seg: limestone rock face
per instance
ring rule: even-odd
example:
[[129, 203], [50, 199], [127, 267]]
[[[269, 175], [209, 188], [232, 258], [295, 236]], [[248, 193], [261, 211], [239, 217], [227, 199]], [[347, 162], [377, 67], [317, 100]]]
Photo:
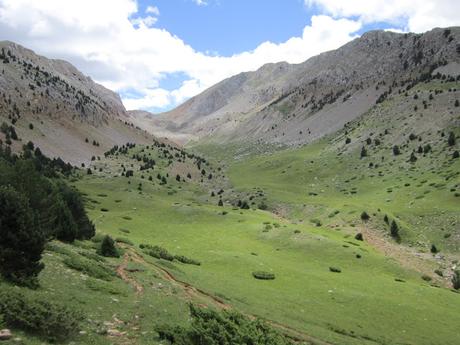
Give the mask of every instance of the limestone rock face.
[[256, 142], [289, 145], [305, 144], [341, 128], [348, 122], [365, 113], [387, 94], [404, 88], [411, 83], [437, 73], [455, 77], [460, 76], [460, 26], [443, 29], [437, 28], [423, 34], [404, 34], [382, 31], [370, 31], [336, 50], [323, 53], [297, 65], [291, 65], [284, 62], [266, 65], [254, 72], [243, 73], [224, 80], [169, 112], [153, 116], [137, 112], [129, 112], [137, 125], [160, 136], [166, 136], [185, 142], [192, 140], [218, 142], [231, 142], [249, 139]]

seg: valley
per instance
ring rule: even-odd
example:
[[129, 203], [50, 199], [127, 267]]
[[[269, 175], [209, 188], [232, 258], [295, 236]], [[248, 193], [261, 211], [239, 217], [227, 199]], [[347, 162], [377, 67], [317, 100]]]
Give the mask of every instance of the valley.
[[[18, 116], [2, 111], [0, 188], [11, 186], [11, 171], [29, 163], [32, 172], [50, 184], [53, 196], [66, 184], [80, 195], [84, 209], [96, 232], [94, 236], [59, 240], [51, 233], [44, 248], [38, 287], [31, 289], [1, 278], [0, 285], [7, 298], [19, 292], [31, 300], [45, 300], [81, 314], [64, 340], [39, 327], [16, 320], [9, 322], [6, 298], [0, 301], [0, 324], [11, 328], [15, 336], [1, 343], [40, 345], [46, 343], [85, 344], [210, 344], [221, 336], [259, 337], [254, 344], [381, 345], [458, 345], [460, 260], [460, 79], [458, 50], [453, 49], [459, 29], [438, 29], [417, 38], [387, 33], [371, 33], [346, 46], [347, 54], [370, 40], [380, 48], [379, 37], [403, 44], [402, 55], [414, 53], [406, 45], [431, 53], [438, 60], [416, 61], [381, 80], [352, 77], [353, 93], [330, 98], [318, 109], [309, 101], [308, 115], [299, 113], [305, 98], [327, 94], [334, 85], [328, 73], [318, 73], [318, 87], [311, 92], [294, 84], [285, 76], [298, 73], [299, 66], [267, 66], [255, 76], [236, 77], [237, 95], [211, 89], [172, 112], [153, 119], [141, 112], [127, 112], [117, 98], [114, 103], [122, 106], [117, 114], [108, 106], [74, 115], [67, 113], [58, 120], [30, 109]], [[257, 101], [241, 102], [249, 94], [241, 91], [248, 77], [256, 85]], [[223, 115], [242, 122], [236, 126], [216, 125]], [[207, 101], [219, 106], [217, 99], [227, 104], [204, 115]], [[301, 66], [325, 66], [319, 56]], [[103, 254], [106, 241], [112, 241], [113, 253]], [[288, 86], [295, 90], [280, 97], [279, 91]], [[22, 92], [27, 88], [20, 77], [15, 76]], [[344, 55], [340, 50], [328, 54], [336, 58]], [[388, 75], [389, 64], [382, 67], [381, 75]], [[25, 177], [16, 186], [30, 186]], [[3, 66], [13, 78], [15, 69]], [[434, 43], [433, 35], [446, 40]], [[311, 85], [307, 73], [303, 85]], [[41, 151], [55, 160], [43, 159]], [[36, 59], [23, 52], [22, 58]], [[2, 110], [12, 105], [5, 100]], [[366, 79], [365, 87], [355, 87]]]

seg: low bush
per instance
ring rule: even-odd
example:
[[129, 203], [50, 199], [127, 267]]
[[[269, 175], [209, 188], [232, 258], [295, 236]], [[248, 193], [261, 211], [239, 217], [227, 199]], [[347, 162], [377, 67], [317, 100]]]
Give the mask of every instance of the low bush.
[[455, 270], [453, 275], [452, 278], [453, 289], [460, 290], [460, 272], [459, 270]]
[[121, 255], [120, 254], [116, 246], [115, 242], [110, 236], [106, 235], [102, 241], [99, 248], [98, 249], [98, 254], [107, 257], [118, 257]]
[[67, 338], [77, 333], [79, 329], [80, 324], [84, 319], [81, 313], [62, 305], [50, 301], [46, 298], [31, 295], [27, 296], [17, 289], [2, 287], [0, 294], [0, 316], [5, 324], [9, 327], [20, 329], [46, 338], [51, 341], [62, 340]]
[[337, 273], [341, 273], [341, 269], [340, 268], [331, 266], [330, 268], [329, 266], [329, 271], [332, 272]]
[[159, 339], [168, 341], [172, 344], [179, 345], [212, 345], [216, 344], [223, 345], [246, 344], [257, 345], [293, 345], [287, 338], [259, 319], [252, 320], [234, 311], [225, 311], [221, 313], [207, 309], [203, 309], [190, 305], [190, 312], [192, 319], [190, 328], [169, 325], [157, 326], [155, 330], [159, 335]]
[[175, 255], [174, 258], [175, 259], [180, 262], [186, 264], [190, 264], [200, 266], [201, 264], [202, 263], [198, 261], [187, 257], [182, 255]]
[[141, 249], [143, 249], [145, 253], [149, 255], [158, 259], [163, 259], [169, 261], [173, 261], [174, 259], [174, 255], [170, 254], [166, 249], [159, 246], [143, 245], [141, 243]]
[[126, 244], [131, 246], [135, 244], [130, 240], [124, 237], [119, 237], [115, 239], [115, 242], [122, 243]]
[[70, 268], [81, 272], [95, 278], [108, 281], [113, 278], [114, 274], [110, 269], [98, 263], [93, 260], [89, 260], [77, 257], [78, 256], [72, 256], [64, 259], [63, 263]]
[[275, 274], [269, 272], [261, 271], [254, 271], [256, 272], [252, 272], [253, 277], [257, 279], [264, 280], [274, 280], [275, 278]]

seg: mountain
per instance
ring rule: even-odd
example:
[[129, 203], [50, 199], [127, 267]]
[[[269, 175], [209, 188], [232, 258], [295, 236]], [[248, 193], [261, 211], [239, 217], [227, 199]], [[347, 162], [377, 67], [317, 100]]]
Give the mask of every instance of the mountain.
[[341, 128], [348, 122], [367, 112], [390, 95], [404, 91], [417, 83], [437, 77], [451, 78], [460, 75], [460, 27], [442, 29], [438, 28], [423, 34], [404, 34], [382, 31], [370, 31], [336, 50], [320, 54], [300, 64], [292, 65], [284, 62], [266, 65], [254, 72], [242, 73], [222, 81], [173, 110], [153, 117], [132, 113], [138, 125], [160, 136], [166, 136], [185, 142], [193, 140], [223, 143], [227, 142], [252, 141], [285, 145], [293, 145], [309, 143]]
[[[151, 136], [137, 128], [130, 122], [119, 95], [96, 83], [76, 69], [72, 64], [62, 60], [53, 60], [37, 55], [32, 51], [12, 42], [4, 41], [0, 43], [0, 123], [4, 123], [8, 126], [13, 126], [20, 140], [12, 141], [12, 149], [19, 150], [23, 144], [31, 141], [50, 157], [59, 157], [74, 164], [88, 163], [92, 156], [100, 155], [113, 146], [133, 142], [144, 143], [151, 142]], [[0, 139], [6, 140], [6, 133], [0, 133]]]

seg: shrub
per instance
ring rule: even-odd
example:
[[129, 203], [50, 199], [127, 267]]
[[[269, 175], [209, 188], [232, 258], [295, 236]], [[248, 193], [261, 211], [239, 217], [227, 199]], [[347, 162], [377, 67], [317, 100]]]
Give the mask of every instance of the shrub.
[[435, 254], [439, 252], [438, 248], [433, 244], [432, 244], [430, 249], [431, 253]]
[[459, 150], [458, 152], [457, 150], [453, 152], [452, 157], [454, 159], [456, 159], [460, 157], [460, 155]]
[[98, 250], [98, 254], [99, 254], [106, 257], [118, 257], [121, 255], [116, 247], [115, 242], [109, 235], [106, 235], [103, 239]]
[[460, 272], [459, 270], [455, 270], [453, 274], [452, 279], [453, 288], [457, 290], [459, 290], [460, 288]]
[[337, 267], [331, 267], [333, 266], [329, 267], [329, 271], [332, 272], [337, 273], [341, 273], [341, 269]]
[[115, 242], [122, 243], [126, 244], [131, 246], [135, 244], [130, 240], [124, 237], [117, 237], [115, 240]]
[[429, 276], [424, 274], [421, 278], [425, 281], [428, 282], [432, 281], [432, 277]]
[[4, 322], [7, 326], [21, 329], [47, 338], [50, 340], [61, 340], [75, 334], [79, 329], [80, 324], [84, 319], [81, 313], [69, 308], [50, 301], [46, 298], [35, 296], [27, 296], [16, 289], [2, 287], [0, 291], [0, 315]]
[[112, 279], [114, 273], [106, 267], [92, 260], [83, 259], [75, 255], [63, 259], [63, 263], [70, 268], [81, 272], [95, 278], [108, 281]]
[[192, 318], [191, 327], [187, 328], [176, 326], [165, 325], [155, 327], [160, 339], [178, 345], [213, 345], [217, 344], [222, 345], [247, 344], [256, 345], [293, 345], [290, 341], [267, 324], [258, 319], [252, 320], [234, 311], [225, 311], [221, 313], [207, 309], [202, 309], [190, 304], [190, 313]]
[[275, 278], [275, 274], [269, 272], [261, 271], [254, 271], [256, 272], [252, 272], [253, 277], [260, 280], [274, 280]]
[[24, 285], [28, 285], [35, 288], [38, 284], [37, 276], [44, 266], [40, 261], [45, 244], [45, 236], [39, 226], [34, 211], [29, 207], [27, 198], [10, 187], [0, 187], [0, 274], [8, 280]]
[[200, 266], [201, 264], [202, 263], [198, 261], [187, 257], [182, 255], [175, 255], [174, 258], [175, 259], [180, 262], [186, 264], [190, 264]]
[[447, 141], [449, 146], [454, 146], [456, 142], [456, 138], [454, 133], [453, 132], [449, 132], [448, 141]]
[[393, 153], [395, 156], [400, 154], [400, 150], [398, 145], [394, 145], [392, 149]]
[[142, 245], [141, 249], [144, 249], [144, 252], [149, 255], [158, 259], [163, 259], [168, 261], [172, 261], [174, 260], [174, 256], [167, 251], [166, 249], [159, 246], [143, 245]]
[[390, 229], [390, 233], [393, 238], [398, 239], [399, 239], [399, 228], [396, 222], [393, 220], [391, 223]]
[[367, 155], [367, 151], [365, 147], [363, 146], [360, 153], [360, 157], [362, 158], [367, 157], [368, 153]]
[[383, 219], [386, 224], [389, 224], [389, 219], [387, 215], [385, 213], [384, 219]]
[[361, 214], [361, 220], [365, 221], [366, 223], [370, 218], [370, 216], [366, 213], [368, 212], [363, 211]]
[[358, 233], [355, 235], [355, 239], [359, 241], [363, 241], [363, 237], [362, 233]]

